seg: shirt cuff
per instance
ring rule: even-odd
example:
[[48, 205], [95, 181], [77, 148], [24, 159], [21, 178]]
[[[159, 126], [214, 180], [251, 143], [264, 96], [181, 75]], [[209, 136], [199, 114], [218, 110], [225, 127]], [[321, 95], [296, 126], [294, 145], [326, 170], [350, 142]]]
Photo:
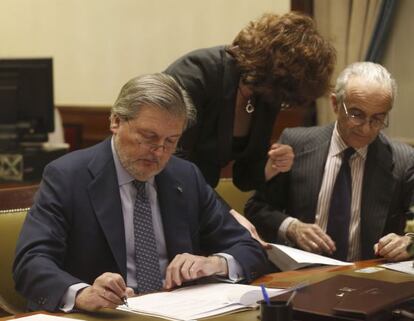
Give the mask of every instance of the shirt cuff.
[[292, 243], [287, 237], [286, 233], [287, 233], [288, 228], [292, 222], [298, 221], [298, 219], [291, 217], [287, 217], [282, 223], [279, 228], [278, 233], [278, 241], [281, 243]]
[[411, 232], [407, 233], [404, 235], [410, 237], [411, 241], [409, 245], [406, 248], [407, 253], [408, 253], [411, 258], [414, 257], [414, 233]]
[[214, 254], [214, 255], [222, 257], [226, 260], [228, 269], [228, 274], [227, 278], [223, 278], [234, 283], [241, 281], [244, 277], [242, 267], [232, 255], [225, 253], [218, 253]]
[[72, 311], [74, 307], [75, 303], [75, 299], [78, 292], [82, 289], [90, 286], [89, 284], [83, 283], [78, 283], [70, 286], [66, 291], [62, 299], [60, 306], [60, 310], [67, 313]]

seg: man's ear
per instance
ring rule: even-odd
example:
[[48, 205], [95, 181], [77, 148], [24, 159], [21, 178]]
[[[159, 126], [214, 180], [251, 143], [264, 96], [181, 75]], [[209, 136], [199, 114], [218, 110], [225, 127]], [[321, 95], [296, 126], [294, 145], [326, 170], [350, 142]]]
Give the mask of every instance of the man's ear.
[[338, 114], [339, 110], [339, 106], [338, 103], [339, 103], [338, 101], [335, 93], [332, 93], [330, 97], [332, 108], [334, 113], [337, 114]]
[[119, 116], [115, 115], [112, 114], [110, 117], [110, 129], [112, 133], [116, 133], [118, 131], [120, 124], [120, 120]]

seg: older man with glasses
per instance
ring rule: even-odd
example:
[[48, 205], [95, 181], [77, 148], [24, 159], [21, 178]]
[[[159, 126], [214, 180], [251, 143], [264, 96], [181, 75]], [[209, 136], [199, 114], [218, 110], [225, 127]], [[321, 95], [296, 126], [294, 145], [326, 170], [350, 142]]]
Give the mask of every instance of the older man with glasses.
[[295, 162], [290, 172], [278, 176], [271, 180], [263, 190], [257, 192], [246, 205], [246, 214], [266, 241], [277, 242], [285, 242], [311, 252], [326, 254], [339, 259], [351, 261], [373, 258], [378, 256], [397, 261], [411, 257], [406, 247], [412, 243], [411, 236], [403, 234], [408, 211], [413, 202], [414, 170], [414, 153], [412, 147], [392, 141], [380, 130], [388, 126], [389, 113], [393, 105], [396, 93], [395, 81], [386, 69], [380, 65], [368, 62], [361, 62], [349, 65], [338, 77], [335, 90], [331, 97], [332, 105], [337, 117], [335, 124], [317, 127], [287, 129], [282, 133], [280, 141], [284, 144], [292, 145], [295, 155]]

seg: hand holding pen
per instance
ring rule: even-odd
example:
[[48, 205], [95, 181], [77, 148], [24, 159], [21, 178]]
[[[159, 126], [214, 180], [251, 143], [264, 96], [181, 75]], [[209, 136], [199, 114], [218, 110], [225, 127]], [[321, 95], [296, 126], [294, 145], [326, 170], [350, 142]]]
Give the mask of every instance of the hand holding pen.
[[128, 305], [127, 298], [134, 295], [133, 289], [126, 286], [125, 282], [120, 274], [107, 272], [96, 278], [92, 286], [88, 286], [78, 291], [75, 300], [75, 308], [87, 311], [96, 311], [102, 308], [115, 308], [119, 305]]

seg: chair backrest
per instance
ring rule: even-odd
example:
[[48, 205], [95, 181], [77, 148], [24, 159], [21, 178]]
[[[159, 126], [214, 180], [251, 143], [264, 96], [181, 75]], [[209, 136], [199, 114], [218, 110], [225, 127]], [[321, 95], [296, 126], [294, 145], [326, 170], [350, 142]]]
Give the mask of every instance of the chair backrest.
[[34, 201], [34, 196], [40, 185], [29, 185], [27, 186], [3, 188], [0, 189], [0, 210], [6, 210], [23, 208], [27, 208], [31, 206]]
[[25, 311], [26, 302], [23, 297], [17, 293], [14, 287], [14, 281], [12, 275], [12, 267], [14, 259], [16, 243], [20, 233], [21, 228], [27, 213], [27, 209], [20, 209], [16, 210], [12, 210], [8, 211], [4, 210], [0, 211], [0, 290], [0, 308], [8, 313], [13, 314], [21, 313]]
[[412, 220], [408, 220], [407, 219], [405, 228], [404, 232], [407, 233], [414, 233], [414, 219], [410, 219]]
[[243, 192], [238, 189], [233, 183], [231, 178], [221, 178], [218, 185], [215, 190], [231, 207], [241, 214], [244, 214], [244, 208], [245, 204], [250, 197], [254, 192]]
[[12, 265], [14, 260], [16, 243], [20, 233], [21, 228], [29, 208], [34, 203], [34, 195], [38, 189], [38, 185], [30, 185], [26, 186], [0, 189], [0, 308], [8, 313], [13, 314], [24, 312], [26, 304], [25, 299], [15, 291], [15, 286], [12, 274]]

